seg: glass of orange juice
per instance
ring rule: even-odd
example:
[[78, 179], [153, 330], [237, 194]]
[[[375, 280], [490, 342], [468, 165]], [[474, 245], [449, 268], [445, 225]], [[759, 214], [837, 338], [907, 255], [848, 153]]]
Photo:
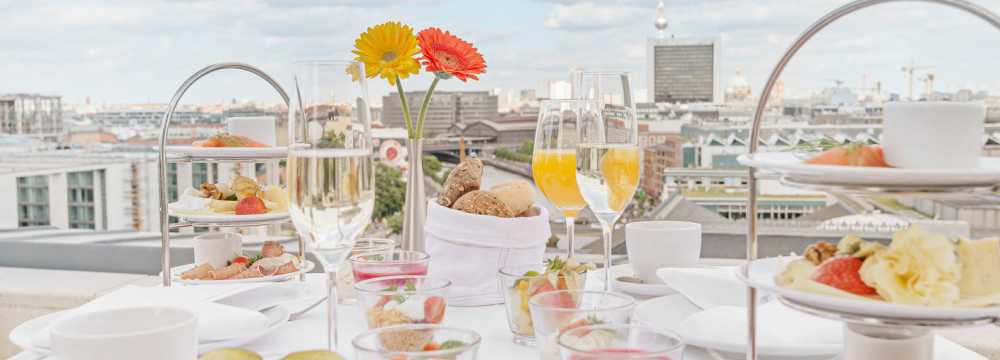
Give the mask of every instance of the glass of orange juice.
[[555, 100], [542, 100], [539, 105], [539, 115], [536, 132], [532, 160], [532, 175], [537, 186], [551, 203], [562, 212], [566, 223], [566, 235], [569, 258], [575, 255], [574, 225], [576, 216], [586, 205], [577, 185], [576, 176], [577, 154], [577, 124], [591, 117], [599, 116], [597, 102], [582, 100]]
[[615, 71], [583, 71], [574, 73], [574, 95], [582, 99], [596, 101], [599, 116], [586, 118], [577, 124], [576, 178], [580, 193], [602, 227], [604, 246], [605, 291], [609, 291], [612, 282], [611, 259], [613, 227], [631, 201], [638, 186], [641, 170], [641, 158], [638, 143], [638, 127], [628, 73]]

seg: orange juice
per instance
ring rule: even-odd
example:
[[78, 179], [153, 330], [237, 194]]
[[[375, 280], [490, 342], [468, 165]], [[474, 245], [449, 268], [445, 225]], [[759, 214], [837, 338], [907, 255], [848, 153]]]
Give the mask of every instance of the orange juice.
[[558, 208], [563, 211], [565, 217], [576, 217], [579, 211], [583, 209], [586, 205], [578, 189], [576, 179], [576, 153], [574, 148], [570, 150], [536, 150], [533, 155], [532, 164], [532, 173], [535, 183], [547, 198]]
[[608, 204], [613, 211], [622, 212], [631, 200], [638, 186], [639, 178], [639, 154], [637, 148], [611, 148], [602, 155], [600, 161], [600, 171], [606, 183], [608, 190]]

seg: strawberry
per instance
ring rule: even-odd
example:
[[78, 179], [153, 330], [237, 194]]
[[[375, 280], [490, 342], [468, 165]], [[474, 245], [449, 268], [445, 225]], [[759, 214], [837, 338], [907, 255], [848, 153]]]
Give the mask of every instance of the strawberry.
[[422, 347], [422, 351], [435, 351], [441, 349], [440, 345], [434, 342], [429, 342]]
[[431, 296], [424, 301], [424, 322], [428, 323], [437, 324], [442, 323], [445, 313], [445, 308], [446, 306], [444, 298], [439, 296]]
[[853, 166], [870, 167], [889, 167], [884, 158], [883, 148], [876, 146], [869, 146], [862, 144], [851, 144], [827, 150], [805, 161], [806, 164], [827, 165]]
[[244, 198], [237, 203], [235, 207], [235, 215], [243, 215], [262, 214], [267, 212], [267, 209], [263, 201], [259, 198], [255, 196], [249, 196]]
[[869, 286], [862, 280], [859, 271], [863, 263], [862, 259], [850, 256], [841, 256], [828, 259], [822, 263], [815, 271], [812, 276], [812, 280], [854, 294], [862, 296], [877, 295], [876, 289]]
[[251, 263], [250, 262], [249, 258], [243, 256], [239, 256], [230, 261], [230, 264], [242, 264], [247, 266]]

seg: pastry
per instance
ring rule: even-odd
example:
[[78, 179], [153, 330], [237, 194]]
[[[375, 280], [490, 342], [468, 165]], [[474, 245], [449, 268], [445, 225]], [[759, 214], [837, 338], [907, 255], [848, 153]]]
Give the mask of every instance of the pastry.
[[489, 215], [508, 218], [516, 216], [516, 214], [509, 206], [493, 193], [486, 191], [475, 190], [467, 193], [454, 202], [453, 209], [473, 214], [484, 215]]
[[445, 182], [443, 191], [438, 200], [439, 204], [446, 207], [453, 207], [453, 204], [461, 197], [467, 193], [479, 189], [484, 167], [482, 161], [476, 158], [466, 158], [457, 166], [452, 170]]
[[527, 181], [521, 180], [515, 180], [497, 184], [490, 188], [489, 192], [494, 194], [512, 210], [514, 214], [520, 214], [526, 211], [532, 207], [534, 198], [534, 192], [531, 186]]

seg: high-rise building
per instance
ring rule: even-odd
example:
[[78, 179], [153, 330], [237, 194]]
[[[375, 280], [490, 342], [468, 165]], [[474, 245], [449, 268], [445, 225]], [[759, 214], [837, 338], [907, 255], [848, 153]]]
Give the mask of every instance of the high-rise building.
[[[432, 95], [426, 114], [424, 125], [425, 135], [431, 135], [447, 131], [453, 124], [470, 124], [481, 120], [495, 121], [498, 117], [498, 97], [486, 91], [437, 91]], [[398, 94], [394, 92], [383, 97], [383, 123], [388, 127], [406, 127]], [[416, 121], [425, 93], [424, 91], [405, 92], [412, 120]]]
[[701, 102], [722, 102], [723, 96], [721, 81], [721, 38], [678, 38], [666, 35], [667, 24], [662, 1], [657, 8], [657, 14], [654, 23], [659, 35], [648, 39], [646, 51], [647, 55], [647, 88], [652, 102], [682, 103]]
[[36, 137], [54, 139], [61, 137], [63, 130], [61, 97], [35, 94], [9, 94], [0, 96], [0, 134], [27, 135]]
[[684, 38], [650, 38], [647, 42], [647, 88], [652, 94], [652, 101], [657, 102], [680, 103], [703, 102], [721, 102], [722, 94], [720, 77], [721, 39], [717, 38], [706, 39]]

